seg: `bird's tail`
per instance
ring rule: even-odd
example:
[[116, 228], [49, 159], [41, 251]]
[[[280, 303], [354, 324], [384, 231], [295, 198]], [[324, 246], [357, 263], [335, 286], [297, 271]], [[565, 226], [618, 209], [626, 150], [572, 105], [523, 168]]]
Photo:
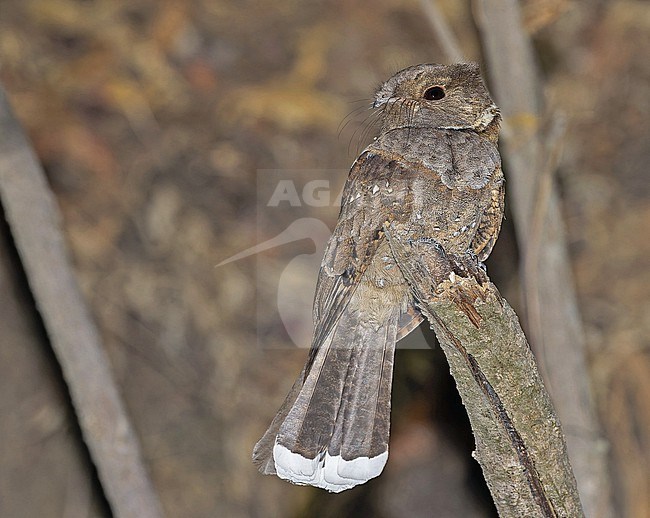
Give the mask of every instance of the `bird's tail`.
[[311, 485], [335, 492], [339, 492], [365, 482], [381, 473], [387, 460], [390, 419], [390, 404], [394, 354], [401, 314], [400, 309], [396, 307], [384, 322], [372, 324], [363, 318], [363, 314], [348, 307], [341, 317], [336, 327], [315, 352], [312, 364], [303, 370], [269, 428], [254, 448], [253, 461], [263, 473], [277, 475], [296, 484]]

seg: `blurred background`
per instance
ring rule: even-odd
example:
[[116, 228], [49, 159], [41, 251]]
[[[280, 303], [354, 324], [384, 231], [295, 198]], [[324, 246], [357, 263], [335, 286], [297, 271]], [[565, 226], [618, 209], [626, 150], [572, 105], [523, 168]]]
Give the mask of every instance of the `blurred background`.
[[[381, 477], [337, 496], [258, 474], [250, 460], [251, 449], [274, 415], [305, 360], [306, 350], [293, 346], [278, 307], [276, 278], [294, 257], [319, 253], [315, 236], [301, 235], [265, 252], [215, 268], [218, 263], [276, 235], [284, 223], [269, 225], [258, 198], [260, 170], [285, 171], [299, 183], [311, 179], [317, 169], [337, 193], [355, 156], [372, 135], [364, 133], [365, 110], [377, 85], [401, 68], [418, 63], [447, 61], [421, 1], [403, 1], [51, 0], [0, 0], [0, 78], [16, 115], [29, 136], [62, 211], [65, 236], [81, 287], [102, 337], [118, 385], [142, 447], [144, 460], [167, 517], [380, 516], [488, 517], [496, 514], [472, 453], [472, 433], [443, 356], [427, 329], [413, 338], [396, 357], [390, 461]], [[650, 159], [650, 7], [643, 0], [522, 0], [522, 24], [535, 46], [546, 104], [565, 116], [567, 128], [556, 176], [586, 342], [590, 382], [603, 435], [615, 517], [650, 517], [650, 183], [647, 176]], [[2, 227], [1, 263], [6, 273], [0, 299], [0, 514], [4, 517], [111, 516], [78, 426], [62, 375], [37, 316], [6, 226]], [[519, 314], [523, 315], [517, 242], [510, 213], [488, 265], [490, 276]], [[486, 63], [470, 1], [447, 0], [436, 3], [468, 59]], [[338, 213], [333, 205], [300, 209], [300, 217], [316, 217], [332, 228]], [[314, 282], [317, 270], [306, 267], [289, 280], [301, 286]], [[298, 300], [297, 313], [312, 301]]]

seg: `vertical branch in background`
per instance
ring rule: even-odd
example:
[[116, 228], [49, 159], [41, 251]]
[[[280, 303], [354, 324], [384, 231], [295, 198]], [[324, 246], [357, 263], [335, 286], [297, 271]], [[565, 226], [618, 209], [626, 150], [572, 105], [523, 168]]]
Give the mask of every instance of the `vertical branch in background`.
[[523, 255], [524, 273], [523, 282], [531, 341], [537, 356], [546, 382], [566, 434], [568, 450], [587, 516], [604, 518], [612, 515], [605, 456], [592, 398], [586, 361], [586, 347], [574, 290], [559, 197], [552, 181], [552, 164], [540, 123], [543, 112], [543, 99], [532, 45], [521, 24], [519, 6], [517, 0], [474, 0], [474, 9], [490, 74], [490, 82], [504, 119], [504, 155], [509, 188], [518, 240]]
[[32, 293], [69, 390], [82, 433], [98, 472], [99, 478], [114, 515], [119, 518], [157, 518], [163, 515], [161, 507], [144, 467], [138, 442], [111, 374], [110, 368], [97, 331], [88, 314], [68, 260], [59, 224], [59, 213], [42, 171], [18, 123], [12, 115], [3, 90], [0, 87], [0, 199]]

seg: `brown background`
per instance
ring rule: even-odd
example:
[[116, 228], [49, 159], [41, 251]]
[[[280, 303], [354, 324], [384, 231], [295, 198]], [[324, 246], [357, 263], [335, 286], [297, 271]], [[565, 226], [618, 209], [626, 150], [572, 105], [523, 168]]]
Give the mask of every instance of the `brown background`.
[[[256, 313], [259, 303], [255, 259], [246, 259], [215, 270], [216, 263], [259, 242], [256, 191], [257, 169], [348, 169], [358, 148], [360, 117], [337, 138], [339, 123], [384, 79], [400, 68], [415, 63], [445, 61], [417, 1], [367, 2], [73, 0], [1, 0], [0, 5], [0, 79], [43, 164], [63, 212], [66, 237], [82, 288], [101, 333], [118, 383], [140, 439], [153, 482], [169, 517], [326, 516], [492, 516], [494, 512], [474, 461], [468, 424], [439, 350], [411, 350], [398, 352], [390, 462], [381, 478], [338, 497], [259, 475], [250, 464], [250, 450], [274, 413], [304, 361], [305, 351], [282, 348], [286, 336], [280, 321], [265, 328], [260, 349]], [[588, 342], [590, 375], [605, 435], [617, 516], [638, 518], [650, 515], [650, 462], [650, 183], [647, 176], [650, 159], [650, 10], [644, 1], [524, 1], [525, 24], [536, 46], [544, 73], [547, 102], [567, 115], [568, 130], [558, 176], [577, 289]], [[64, 383], [33, 306], [6, 226], [0, 241], [0, 516], [108, 516], [109, 512], [76, 425]], [[510, 220], [488, 265], [492, 278], [515, 307], [519, 304], [516, 245]], [[450, 0], [439, 3], [469, 58], [481, 61], [480, 46], [469, 4]], [[309, 243], [297, 243], [266, 255], [270, 264], [309, 249]]]

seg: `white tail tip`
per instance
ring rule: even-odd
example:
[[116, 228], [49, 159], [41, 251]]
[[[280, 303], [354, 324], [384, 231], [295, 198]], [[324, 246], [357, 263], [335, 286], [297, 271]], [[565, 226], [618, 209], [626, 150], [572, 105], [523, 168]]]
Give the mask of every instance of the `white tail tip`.
[[350, 460], [345, 460], [340, 456], [331, 456], [326, 452], [324, 456], [319, 456], [314, 459], [308, 459], [297, 453], [292, 452], [276, 442], [273, 449], [273, 454], [276, 471], [279, 477], [295, 484], [313, 486], [337, 493], [368, 481], [381, 473], [387, 461], [388, 455], [387, 451], [375, 457], [361, 457]]

